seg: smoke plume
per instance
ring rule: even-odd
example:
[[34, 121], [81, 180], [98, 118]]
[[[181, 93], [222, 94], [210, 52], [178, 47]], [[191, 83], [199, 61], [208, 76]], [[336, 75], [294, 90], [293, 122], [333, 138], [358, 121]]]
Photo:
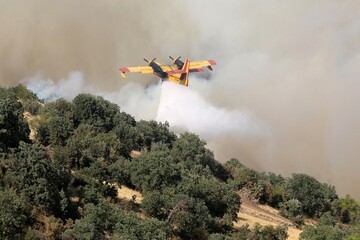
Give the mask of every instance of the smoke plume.
[[[0, 84], [9, 86], [25, 80], [39, 95], [49, 98], [65, 97], [70, 99], [80, 92], [89, 92], [100, 95], [119, 104], [122, 109], [132, 114], [137, 118], [166, 120], [178, 131], [190, 130], [197, 133], [208, 142], [217, 159], [225, 161], [232, 157], [236, 157], [248, 165], [264, 171], [272, 171], [286, 175], [295, 172], [304, 172], [336, 186], [341, 194], [349, 193], [360, 199], [360, 192], [353, 183], [360, 181], [358, 173], [360, 149], [357, 145], [360, 140], [360, 84], [358, 80], [360, 60], [360, 17], [357, 0], [341, 1], [281, 1], [243, 0], [213, 1], [197, 0], [171, 1], [157, 0], [146, 2], [138, 0], [109, 1], [81, 0], [50, 1], [46, 0], [0, 0]], [[180, 55], [191, 60], [214, 59], [217, 63], [213, 72], [195, 73], [190, 77], [190, 86], [186, 89], [167, 83], [159, 84], [159, 80], [153, 76], [129, 75], [127, 80], [120, 79], [117, 67], [142, 65], [141, 58], [157, 57], [160, 62], [169, 63], [168, 54], [176, 57]]]

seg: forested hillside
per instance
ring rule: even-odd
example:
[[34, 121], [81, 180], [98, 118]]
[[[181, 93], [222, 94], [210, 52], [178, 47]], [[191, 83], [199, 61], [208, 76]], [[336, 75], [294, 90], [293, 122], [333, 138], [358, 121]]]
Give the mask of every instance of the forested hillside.
[[[287, 178], [271, 173], [260, 173], [246, 167], [234, 158], [222, 165], [216, 160], [212, 152], [206, 148], [206, 142], [193, 133], [176, 134], [169, 130], [169, 124], [152, 121], [137, 121], [130, 115], [121, 111], [118, 106], [100, 97], [81, 93], [71, 101], [61, 99], [46, 104], [21, 85], [10, 88], [0, 88], [0, 239], [220, 239], [287, 239], [287, 226], [258, 226], [251, 228], [247, 225], [235, 228], [233, 222], [241, 221], [237, 215], [241, 206], [240, 191], [247, 191], [253, 201], [275, 207], [297, 227], [304, 230], [300, 239], [360, 239], [359, 203], [349, 196], [340, 199], [333, 187], [319, 182], [313, 177], [303, 174], [295, 174]], [[135, 196], [130, 201], [118, 197], [117, 186], [126, 186], [140, 192], [144, 196], [140, 204]], [[317, 224], [305, 226], [304, 220], [310, 218], [317, 220]]]

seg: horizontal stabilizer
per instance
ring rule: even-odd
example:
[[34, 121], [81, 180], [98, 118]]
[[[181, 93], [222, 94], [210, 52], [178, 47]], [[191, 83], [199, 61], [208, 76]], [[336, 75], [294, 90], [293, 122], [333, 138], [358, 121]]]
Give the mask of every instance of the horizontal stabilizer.
[[190, 69], [189, 72], [202, 72], [205, 70], [202, 68], [197, 68], [193, 69]]
[[186, 71], [182, 69], [180, 70], [174, 70], [166, 72], [169, 74], [179, 74], [186, 73]]
[[119, 68], [119, 69], [121, 72], [121, 76], [122, 78], [126, 78], [126, 74], [124, 73], [129, 72], [131, 71], [127, 68]]

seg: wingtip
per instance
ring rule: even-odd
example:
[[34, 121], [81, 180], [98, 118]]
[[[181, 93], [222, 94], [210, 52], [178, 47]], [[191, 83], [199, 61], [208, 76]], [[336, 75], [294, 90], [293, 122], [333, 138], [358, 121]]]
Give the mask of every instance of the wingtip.
[[212, 65], [216, 65], [216, 62], [213, 60], [208, 60], [208, 62]]

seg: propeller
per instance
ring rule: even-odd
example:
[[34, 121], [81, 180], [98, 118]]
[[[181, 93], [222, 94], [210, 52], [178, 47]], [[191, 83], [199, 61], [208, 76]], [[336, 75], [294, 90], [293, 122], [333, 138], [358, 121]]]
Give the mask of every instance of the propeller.
[[152, 62], [156, 60], [156, 58], [153, 58], [150, 62], [146, 59], [144, 58], [143, 60], [148, 63], [150, 64]]
[[180, 56], [175, 59], [171, 56], [169, 56], [170, 59], [174, 61], [174, 63], [182, 57]]

